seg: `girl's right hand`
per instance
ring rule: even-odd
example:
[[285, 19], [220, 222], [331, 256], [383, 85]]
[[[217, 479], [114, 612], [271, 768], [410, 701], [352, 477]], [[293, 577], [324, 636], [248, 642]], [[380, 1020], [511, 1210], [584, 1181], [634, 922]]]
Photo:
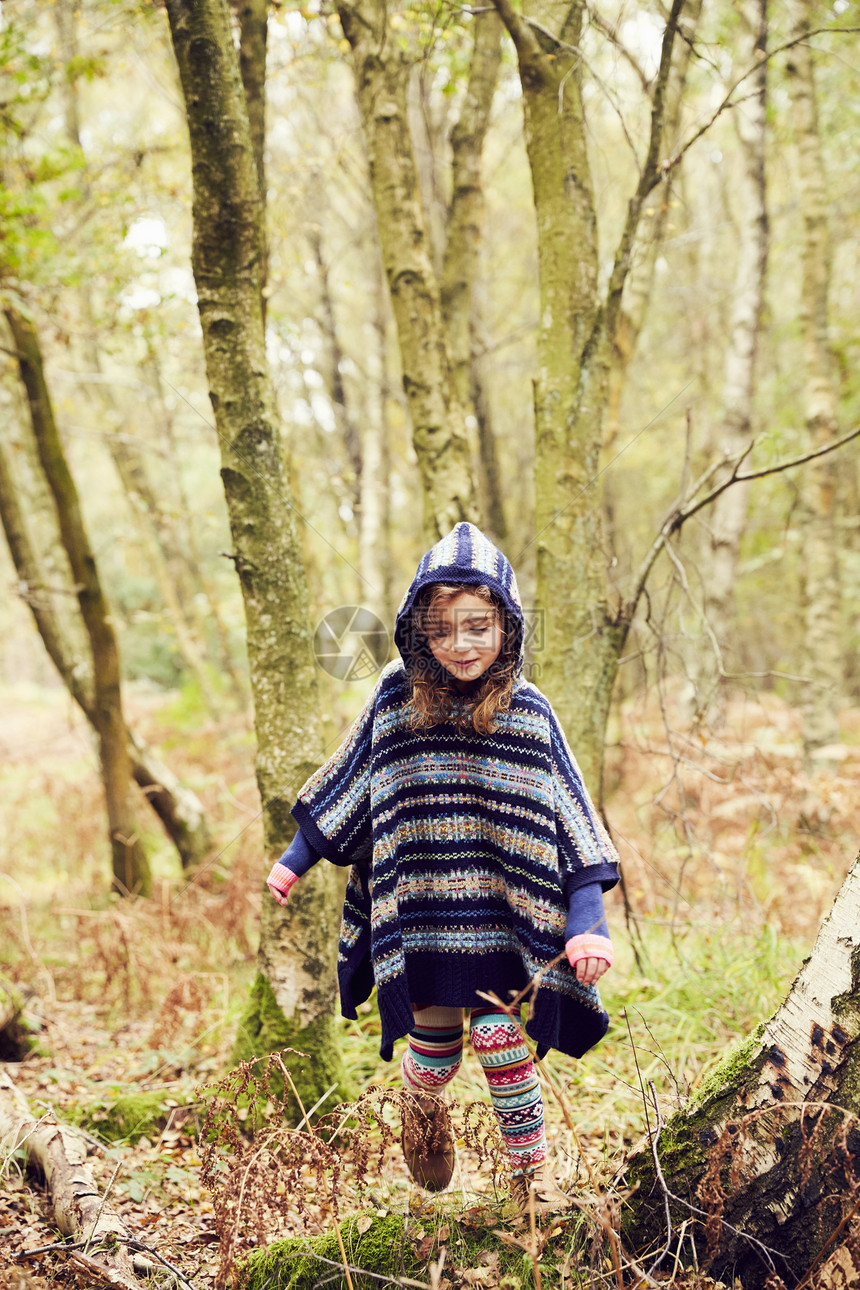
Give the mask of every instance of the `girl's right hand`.
[[266, 883], [274, 899], [282, 906], [287, 906], [290, 890], [297, 880], [297, 875], [293, 874], [288, 868], [277, 861], [272, 867]]

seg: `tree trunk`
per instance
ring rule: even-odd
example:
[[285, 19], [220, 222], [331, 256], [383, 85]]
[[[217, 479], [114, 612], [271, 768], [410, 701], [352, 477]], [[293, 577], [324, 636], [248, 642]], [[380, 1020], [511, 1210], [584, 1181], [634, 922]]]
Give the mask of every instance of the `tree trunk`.
[[482, 499], [482, 509], [487, 530], [498, 546], [504, 545], [509, 533], [504, 504], [504, 496], [490, 394], [492, 383], [493, 357], [487, 354], [488, 337], [484, 327], [480, 300], [474, 298], [470, 330], [471, 342], [469, 366], [470, 400], [477, 424], [478, 444], [478, 476]]
[[[856, 1162], [860, 1131], [860, 858], [852, 865], [811, 953], [780, 1009], [707, 1079], [688, 1106], [662, 1126], [650, 1124], [651, 1143], [656, 1145], [663, 1181], [656, 1176], [651, 1146], [641, 1149], [628, 1161], [626, 1183], [636, 1188], [624, 1207], [623, 1228], [629, 1242], [675, 1250], [681, 1223], [692, 1224], [700, 1264], [707, 1249], [711, 1273], [728, 1281], [739, 1275], [745, 1290], [761, 1290], [772, 1266], [788, 1287], [798, 1283], [817, 1258], [828, 1259], [841, 1243], [839, 1225], [860, 1201]], [[666, 1205], [672, 1214], [674, 1237], [667, 1240]]]
[[[797, 195], [804, 221], [801, 315], [805, 367], [804, 414], [811, 448], [838, 436], [837, 394], [828, 335], [828, 301], [831, 259], [828, 233], [826, 184], [819, 127], [812, 50], [806, 42], [792, 48], [787, 66], [800, 178]], [[803, 475], [802, 530], [805, 668], [808, 684], [804, 687], [803, 736], [807, 757], [817, 749], [839, 742], [837, 704], [843, 678], [841, 647], [842, 636], [838, 556], [839, 542], [835, 511], [836, 459], [830, 455], [811, 463]], [[797, 35], [811, 28], [814, 14], [811, 0], [798, 0], [795, 9]]]
[[468, 408], [471, 401], [470, 378], [471, 328], [474, 311], [473, 293], [477, 277], [484, 218], [484, 198], [482, 178], [482, 156], [501, 59], [502, 24], [493, 10], [474, 16], [474, 41], [467, 88], [459, 118], [451, 133], [452, 163], [452, 196], [446, 224], [446, 244], [440, 283], [441, 304], [452, 361], [454, 383], [460, 407]]
[[342, 26], [353, 53], [359, 106], [368, 153], [371, 181], [384, 263], [397, 327], [403, 383], [412, 420], [413, 438], [422, 480], [425, 538], [434, 542], [460, 520], [475, 520], [475, 490], [464, 411], [457, 398], [442, 318], [439, 291], [428, 248], [406, 105], [411, 63], [401, 45], [401, 34], [390, 25], [386, 0], [359, 0], [354, 4], [341, 3], [339, 10]]
[[[185, 101], [191, 145], [193, 188], [193, 262], [210, 394], [221, 446], [222, 472], [234, 546], [233, 556], [244, 600], [257, 741], [257, 779], [262, 805], [267, 869], [296, 830], [289, 809], [322, 748], [305, 579], [266, 352], [260, 290], [262, 235], [260, 202], [247, 111], [225, 0], [167, 0], [168, 18]], [[302, 881], [285, 909], [266, 896], [263, 908], [258, 976], [237, 1041], [235, 1057], [258, 1055], [269, 1047], [294, 1047], [312, 1055], [296, 1077], [308, 1106], [343, 1076], [333, 1037], [338, 895], [335, 869], [320, 863]]]
[[[97, 733], [92, 657], [82, 625], [78, 630], [70, 630], [69, 614], [56, 611], [57, 600], [61, 597], [70, 605], [74, 599], [72, 579], [68, 578], [68, 588], [56, 585], [49, 591], [46, 586], [59, 582], [62, 575], [58, 569], [47, 577], [31, 542], [4, 447], [0, 442], [0, 516], [18, 579], [18, 591], [30, 608], [45, 648], [70, 694]], [[140, 737], [127, 729], [126, 733], [132, 774], [178, 852], [183, 868], [191, 868], [203, 862], [210, 849], [211, 842], [202, 804], [197, 796], [180, 782]]]
[[119, 648], [93, 554], [84, 525], [76, 486], [69, 470], [58, 433], [44, 374], [38, 336], [32, 324], [8, 304], [4, 311], [13, 336], [22, 383], [26, 391], [32, 425], [41, 464], [54, 499], [62, 542], [66, 552], [92, 654], [93, 678], [93, 712], [107, 806], [114, 884], [121, 893], [149, 894], [151, 881], [149, 867], [136, 825], [131, 800], [131, 774], [121, 696], [121, 676]]
[[120, 1217], [99, 1193], [91, 1172], [86, 1163], [89, 1148], [85, 1139], [73, 1129], [61, 1126], [50, 1116], [42, 1117], [42, 1122], [34, 1120], [25, 1101], [8, 1076], [0, 1072], [0, 1153], [4, 1158], [20, 1147], [31, 1164], [35, 1165], [44, 1178], [51, 1200], [56, 1226], [63, 1235], [87, 1239], [95, 1246], [106, 1240], [116, 1245], [110, 1252], [93, 1252], [80, 1257], [73, 1253], [68, 1257], [86, 1269], [88, 1260], [90, 1274], [111, 1284], [139, 1290], [140, 1283], [135, 1276], [132, 1261], [126, 1249], [115, 1238], [129, 1236], [128, 1230]]
[[[737, 63], [744, 70], [760, 60], [756, 73], [748, 79], [747, 97], [733, 115], [743, 154], [743, 172], [738, 184], [736, 216], [739, 249], [724, 375], [724, 417], [719, 446], [725, 458], [734, 460], [751, 441], [759, 326], [763, 309], [768, 250], [768, 218], [765, 175], [766, 91], [767, 0], [746, 0], [740, 8], [742, 34]], [[735, 586], [739, 549], [746, 522], [749, 484], [738, 484], [726, 490], [715, 502], [709, 521], [710, 550], [705, 584], [705, 612], [719, 655], [707, 649], [704, 661], [697, 666], [697, 712], [719, 715], [717, 686], [724, 671], [735, 618]]]
[[266, 65], [269, 0], [233, 0], [239, 23], [239, 66], [247, 107], [249, 125], [257, 174], [263, 247], [260, 268], [260, 284], [263, 318], [265, 323], [266, 312], [268, 269], [268, 241], [266, 225], [267, 199], [267, 183], [265, 161], [266, 111]]
[[495, 11], [489, 10], [474, 14], [474, 40], [467, 88], [459, 118], [451, 133], [452, 165], [452, 196], [446, 224], [446, 244], [440, 284], [442, 309], [452, 358], [454, 381], [460, 406], [475, 415], [477, 478], [485, 527], [498, 543], [507, 537], [490, 405], [483, 382], [480, 360], [476, 351], [483, 338], [476, 291], [484, 220], [482, 157], [501, 60], [502, 25]]
[[601, 778], [606, 723], [620, 652], [629, 625], [629, 609], [610, 609], [599, 478], [599, 460], [608, 395], [609, 360], [619, 325], [621, 304], [645, 198], [657, 186], [672, 49], [684, 0], [673, 0], [663, 36], [660, 64], [653, 95], [648, 152], [630, 202], [604, 300], [598, 294], [597, 220], [591, 182], [581, 90], [582, 64], [578, 54], [584, 7], [582, 0], [525, 0], [522, 17], [508, 0], [494, 0], [516, 48], [523, 94], [525, 129], [537, 220], [540, 293], [537, 376], [535, 381], [537, 606], [544, 618], [544, 648], [538, 680], [553, 701], [587, 781], [597, 789]]
[[539, 685], [550, 695], [588, 782], [596, 789], [599, 780], [608, 697], [616, 665], [614, 652], [600, 637], [607, 630], [608, 616], [600, 496], [591, 483], [597, 473], [602, 428], [599, 402], [605, 398], [593, 366], [600, 357], [593, 353], [595, 329], [599, 319], [597, 230], [581, 98], [582, 63], [571, 49], [579, 44], [584, 4], [555, 0], [542, 4], [528, 0], [523, 15], [539, 21], [555, 38], [536, 37], [532, 28], [501, 10], [516, 45], [523, 91], [526, 143], [531, 171], [538, 230], [540, 305], [537, 375], [534, 384], [535, 440], [535, 509], [537, 556], [537, 607], [544, 617], [545, 650], [539, 661]]

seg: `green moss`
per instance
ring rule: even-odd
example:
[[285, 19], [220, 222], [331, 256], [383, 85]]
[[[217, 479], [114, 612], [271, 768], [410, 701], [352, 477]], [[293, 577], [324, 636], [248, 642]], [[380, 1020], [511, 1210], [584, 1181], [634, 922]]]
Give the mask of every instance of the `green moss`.
[[[338, 1102], [354, 1100], [356, 1093], [348, 1081], [335, 1037], [333, 1018], [328, 1016], [321, 1017], [305, 1026], [296, 1018], [287, 1018], [279, 1006], [267, 979], [259, 972], [252, 986], [247, 1007], [240, 1021], [232, 1057], [234, 1064], [289, 1048], [308, 1055], [303, 1057], [288, 1053], [284, 1060], [305, 1110], [309, 1110], [335, 1082], [338, 1087], [321, 1110], [330, 1110]], [[279, 1096], [283, 1095], [283, 1079], [272, 1090]], [[297, 1108], [296, 1121], [302, 1117]]]
[[158, 1137], [167, 1122], [170, 1111], [161, 1092], [141, 1092], [120, 1097], [111, 1103], [102, 1103], [81, 1109], [76, 1117], [77, 1122], [89, 1131], [108, 1141], [128, 1141], [134, 1143], [145, 1137]]
[[761, 1045], [765, 1028], [764, 1023], [760, 1023], [748, 1036], [730, 1048], [726, 1055], [712, 1071], [706, 1075], [694, 1092], [685, 1114], [690, 1116], [713, 1097], [718, 1096], [724, 1088], [734, 1087], [743, 1071], [758, 1073], [763, 1063], [753, 1061]]
[[[274, 1242], [264, 1250], [254, 1252], [238, 1266], [236, 1284], [244, 1290], [311, 1290], [324, 1279], [330, 1290], [347, 1290], [346, 1277], [333, 1275], [343, 1262], [336, 1234], [333, 1230], [317, 1237], [296, 1237]], [[359, 1232], [359, 1215], [352, 1215], [339, 1225], [351, 1273], [354, 1290], [377, 1290], [380, 1284], [377, 1277], [389, 1277], [394, 1281], [404, 1275], [413, 1276], [421, 1270], [411, 1243], [406, 1238], [404, 1218], [398, 1216], [374, 1217], [366, 1233]], [[375, 1277], [363, 1277], [352, 1269], [373, 1273]]]
[[[408, 1230], [403, 1216], [350, 1216], [339, 1225], [355, 1290], [379, 1290], [381, 1277], [397, 1281], [404, 1276], [426, 1278], [429, 1262], [438, 1260], [441, 1245], [446, 1248], [446, 1267], [450, 1275], [494, 1264], [491, 1283], [507, 1290], [526, 1290], [534, 1284], [532, 1261], [525, 1251], [502, 1240], [496, 1229], [506, 1224], [497, 1209], [485, 1211], [482, 1221], [475, 1221], [473, 1210], [458, 1215], [439, 1203], [433, 1215], [410, 1221]], [[275, 1242], [263, 1250], [253, 1252], [238, 1265], [235, 1284], [238, 1290], [310, 1290], [324, 1282], [333, 1290], [347, 1290], [346, 1277], [336, 1275], [343, 1261], [334, 1229], [318, 1237], [297, 1237]], [[578, 1230], [584, 1225], [576, 1218], [572, 1229], [546, 1252], [540, 1264], [544, 1287], [557, 1287], [560, 1266], [572, 1244], [587, 1239]], [[436, 1237], [431, 1252], [419, 1260], [414, 1242], [425, 1243], [428, 1233]]]

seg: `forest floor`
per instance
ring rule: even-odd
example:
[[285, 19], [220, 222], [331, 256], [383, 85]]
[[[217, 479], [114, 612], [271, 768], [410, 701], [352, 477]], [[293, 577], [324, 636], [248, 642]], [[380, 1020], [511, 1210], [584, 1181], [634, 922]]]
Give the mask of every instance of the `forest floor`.
[[[182, 878], [157, 831], [146, 833], [157, 875], [153, 900], [119, 900], [106, 894], [107, 857], [94, 750], [86, 730], [57, 690], [2, 693], [4, 716], [0, 765], [0, 825], [8, 853], [0, 878], [0, 979], [25, 992], [38, 1046], [24, 1060], [0, 1063], [38, 1116], [51, 1115], [83, 1126], [94, 1142], [90, 1165], [100, 1188], [137, 1238], [177, 1266], [198, 1290], [218, 1285], [226, 1211], [200, 1178], [209, 1145], [198, 1131], [213, 1086], [229, 1067], [233, 1034], [253, 972], [261, 896], [260, 838], [251, 731], [241, 718], [208, 719], [186, 698], [131, 690], [132, 721], [205, 801], [220, 849], [192, 883]], [[600, 1243], [581, 1240], [598, 1209], [626, 1152], [645, 1130], [643, 1089], [653, 1080], [667, 1111], [680, 1104], [731, 1045], [770, 1013], [786, 992], [853, 858], [860, 829], [860, 710], [844, 713], [843, 743], [818, 770], [803, 770], [798, 713], [772, 694], [733, 702], [717, 735], [669, 733], [653, 702], [624, 706], [606, 762], [607, 810], [624, 862], [629, 911], [616, 891], [607, 902], [618, 957], [601, 993], [614, 1023], [606, 1040], [577, 1064], [553, 1054], [545, 1064], [560, 1096], [546, 1095], [555, 1174], [581, 1198], [579, 1271], [562, 1257], [571, 1230], [560, 1225], [541, 1263], [544, 1285], [613, 1285]], [[403, 1217], [418, 1281], [447, 1287], [533, 1284], [532, 1260], [505, 1238], [490, 1250], [489, 1230], [507, 1230], [504, 1177], [480, 1155], [468, 1123], [461, 1135], [453, 1188], [431, 1201], [411, 1185], [396, 1143], [385, 1145], [381, 1127], [343, 1135], [342, 1211]], [[58, 1241], [48, 1198], [15, 1158], [0, 1163], [0, 1290], [93, 1284], [56, 1250], [14, 1265], [13, 1256]], [[272, 1174], [257, 1217], [241, 1215], [238, 1251], [278, 1238], [329, 1228], [332, 1202], [306, 1160], [286, 1185]], [[398, 1088], [397, 1065], [379, 1061], [377, 1014], [367, 1004], [359, 1021], [341, 1026], [347, 1071], [359, 1087]], [[488, 1104], [481, 1070], [469, 1052], [455, 1087], [459, 1105]], [[679, 1287], [695, 1283], [680, 1263], [660, 1275]], [[362, 1170], [368, 1185], [358, 1207], [352, 1198]], [[380, 1113], [396, 1138], [396, 1110]], [[514, 1252], [516, 1268], [497, 1251]]]

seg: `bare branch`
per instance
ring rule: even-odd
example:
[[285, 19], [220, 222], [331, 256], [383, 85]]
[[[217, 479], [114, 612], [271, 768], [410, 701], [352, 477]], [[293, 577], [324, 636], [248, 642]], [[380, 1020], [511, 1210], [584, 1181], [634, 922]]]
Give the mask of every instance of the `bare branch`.
[[[755, 446], [753, 441], [733, 459], [722, 461], [713, 466], [694, 484], [686, 501], [677, 503], [671, 508], [641, 565], [633, 593], [626, 603], [623, 616], [627, 622], [631, 621], [653, 565], [672, 534], [678, 531], [687, 520], [711, 503], [732, 485], [751, 481], [788, 470], [835, 451], [860, 436], [860, 426], [845, 435], [803, 455], [754, 471], [740, 473], [740, 466]], [[702, 496], [696, 496], [702, 486], [722, 466], [731, 466], [730, 473], [721, 483]]]
[[642, 66], [631, 51], [623, 42], [618, 34], [617, 24], [611, 23], [590, 6], [586, 4], [586, 9], [591, 23], [605, 36], [632, 68], [638, 79], [645, 94], [650, 97], [653, 84], [646, 74]]
[[734, 93], [743, 82], [758, 71], [762, 63], [818, 34], [828, 34], [832, 33], [853, 34], [859, 32], [860, 28], [820, 27], [795, 37], [768, 51], [734, 81], [727, 93], [710, 117], [670, 158], [663, 162], [662, 172], [665, 176], [675, 169], [689, 149], [709, 130], [725, 109], [739, 105], [743, 100], [731, 101]]
[[603, 322], [604, 335], [611, 342], [614, 338], [624, 287], [631, 261], [633, 245], [644, 202], [661, 177], [662, 168], [657, 164], [662, 141], [666, 102], [666, 93], [671, 67], [674, 39], [677, 32], [684, 0], [673, 0], [671, 11], [663, 35], [659, 70], [653, 93], [649, 142], [645, 162], [635, 191], [629, 202], [625, 224], [616, 253], [607, 293]]

